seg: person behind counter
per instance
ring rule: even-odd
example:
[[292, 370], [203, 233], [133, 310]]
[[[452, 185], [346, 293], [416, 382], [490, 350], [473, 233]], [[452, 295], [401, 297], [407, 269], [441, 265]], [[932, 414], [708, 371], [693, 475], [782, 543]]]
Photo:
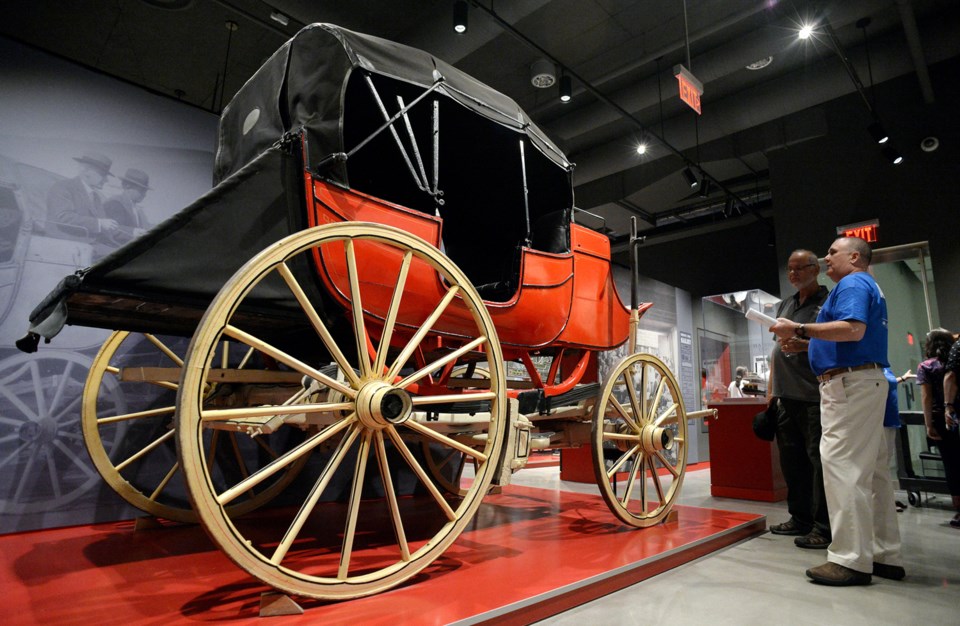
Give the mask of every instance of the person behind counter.
[[742, 366], [738, 366], [735, 371], [735, 378], [728, 386], [728, 398], [744, 398], [743, 387], [747, 373], [746, 367]]

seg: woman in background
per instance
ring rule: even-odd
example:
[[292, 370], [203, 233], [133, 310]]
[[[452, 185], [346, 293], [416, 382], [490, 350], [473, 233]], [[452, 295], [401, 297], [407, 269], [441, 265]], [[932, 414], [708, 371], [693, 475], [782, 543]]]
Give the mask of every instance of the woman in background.
[[939, 328], [928, 332], [925, 348], [926, 359], [918, 366], [917, 383], [921, 388], [921, 398], [927, 437], [939, 450], [943, 464], [945, 477], [956, 514], [949, 524], [960, 529], [960, 438], [956, 429], [948, 430], [945, 421], [945, 404], [943, 386], [944, 364], [954, 340], [953, 335], [945, 329]]

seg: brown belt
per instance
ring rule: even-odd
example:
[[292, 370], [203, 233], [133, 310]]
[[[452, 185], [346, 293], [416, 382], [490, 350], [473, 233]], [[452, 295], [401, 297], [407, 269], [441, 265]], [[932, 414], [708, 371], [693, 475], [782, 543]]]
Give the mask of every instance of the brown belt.
[[839, 375], [851, 372], [876, 369], [882, 369], [881, 365], [877, 363], [869, 363], [861, 365], [848, 367], [835, 368], [827, 370], [822, 374], [816, 377], [820, 383], [824, 383]]

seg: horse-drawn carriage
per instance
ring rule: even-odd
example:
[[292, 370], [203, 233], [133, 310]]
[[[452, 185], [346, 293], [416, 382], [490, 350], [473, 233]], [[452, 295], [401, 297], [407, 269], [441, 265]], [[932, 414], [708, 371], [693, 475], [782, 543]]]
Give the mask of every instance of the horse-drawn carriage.
[[[302, 597], [344, 599], [375, 593], [409, 579], [436, 559], [471, 522], [485, 494], [525, 464], [531, 449], [591, 446], [599, 490], [619, 520], [639, 528], [664, 521], [680, 491], [686, 463], [687, 414], [675, 378], [659, 359], [631, 353], [616, 364], [603, 383], [596, 382], [596, 355], [626, 343], [646, 305], [623, 306], [613, 282], [608, 239], [575, 221], [569, 162], [510, 99], [423, 52], [328, 25], [311, 25], [283, 46], [244, 86], [222, 114], [214, 189], [171, 219], [82, 272], [67, 278], [31, 315], [33, 339], [53, 336], [64, 323], [116, 329], [95, 360], [83, 394], [83, 434], [99, 471], [125, 499], [160, 517], [199, 520], [228, 557], [268, 585]], [[120, 386], [156, 389], [156, 400], [149, 409], [125, 412], [109, 401]], [[505, 362], [523, 364], [525, 380], [507, 380]], [[161, 471], [136, 471], [157, 454], [167, 458]], [[182, 474], [189, 500], [173, 495]]]

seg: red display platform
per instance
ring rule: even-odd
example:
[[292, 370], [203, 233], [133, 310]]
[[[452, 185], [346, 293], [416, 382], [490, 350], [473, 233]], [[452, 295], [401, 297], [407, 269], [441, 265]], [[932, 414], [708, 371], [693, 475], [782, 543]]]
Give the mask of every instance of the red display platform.
[[752, 429], [753, 417], [767, 406], [765, 400], [744, 399], [713, 403], [708, 408], [718, 409], [718, 418], [706, 421], [709, 425], [709, 446], [711, 473], [711, 495], [716, 496], [770, 502], [785, 500], [787, 493], [786, 484], [781, 471], [778, 448], [774, 442], [768, 442], [757, 438]]
[[133, 531], [133, 521], [0, 536], [5, 622], [21, 624], [159, 624], [205, 622], [292, 624], [371, 624], [530, 623], [637, 582], [765, 530], [764, 516], [677, 506], [678, 520], [652, 528], [634, 531], [617, 522], [599, 496], [508, 486], [501, 494], [486, 497], [473, 526], [439, 559], [407, 585], [378, 595], [340, 603], [300, 600], [304, 615], [258, 618], [261, 593], [268, 589], [236, 567], [214, 548], [200, 527], [170, 526], [157, 530]]

